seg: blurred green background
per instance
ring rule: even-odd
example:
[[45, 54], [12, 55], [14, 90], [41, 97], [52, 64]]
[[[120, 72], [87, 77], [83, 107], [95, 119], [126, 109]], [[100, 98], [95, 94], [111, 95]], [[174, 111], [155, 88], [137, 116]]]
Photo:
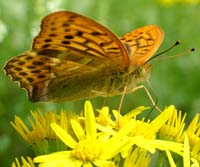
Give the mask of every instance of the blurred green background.
[[[158, 52], [162, 51], [170, 46], [177, 40], [181, 40], [181, 45], [166, 54], [166, 55], [173, 55], [195, 47], [197, 51], [178, 58], [159, 61], [153, 63], [153, 69], [150, 80], [158, 98], [158, 106], [161, 108], [173, 104], [180, 110], [188, 113], [187, 121], [191, 120], [195, 113], [199, 113], [200, 101], [200, 94], [199, 90], [200, 82], [200, 57], [199, 53], [200, 39], [200, 6], [198, 1], [170, 0], [151, 1], [139, 0], [59, 0], [0, 0], [0, 82], [0, 165], [9, 167], [15, 156], [31, 154], [30, 148], [18, 134], [14, 130], [9, 123], [13, 119], [15, 114], [25, 118], [29, 115], [29, 110], [34, 110], [38, 108], [45, 111], [54, 110], [61, 108], [78, 112], [83, 108], [84, 100], [73, 102], [68, 102], [60, 104], [48, 103], [30, 103], [27, 98], [25, 91], [19, 88], [17, 83], [11, 82], [10, 78], [5, 75], [3, 69], [4, 64], [11, 58], [31, 48], [32, 39], [39, 31], [40, 22], [43, 17], [49, 13], [60, 10], [70, 10], [87, 16], [105, 25], [118, 35], [121, 36], [135, 28], [151, 24], [155, 24], [161, 27], [165, 33], [165, 38], [163, 43]], [[135, 107], [141, 105], [152, 106], [143, 89], [125, 96], [122, 112], [126, 112]], [[106, 104], [115, 109], [119, 104], [120, 96], [108, 98]], [[100, 108], [102, 104], [102, 98], [95, 98], [92, 102], [96, 108]]]

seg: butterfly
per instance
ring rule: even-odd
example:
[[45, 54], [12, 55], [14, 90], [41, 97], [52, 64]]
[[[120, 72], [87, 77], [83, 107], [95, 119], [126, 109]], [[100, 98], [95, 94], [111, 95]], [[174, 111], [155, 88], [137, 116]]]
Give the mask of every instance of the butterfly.
[[8, 61], [4, 68], [7, 75], [11, 76], [13, 81], [19, 81], [21, 87], [27, 89], [29, 100], [34, 102], [43, 101], [51, 101], [58, 102], [74, 100], [99, 96], [112, 96], [118, 94], [122, 94], [126, 89], [125, 93], [130, 93], [140, 82], [145, 80], [149, 77], [151, 69], [151, 65], [146, 63], [158, 49], [162, 42], [164, 35], [163, 31], [157, 26], [153, 25], [149, 25], [132, 31], [126, 34], [122, 37], [118, 37], [107, 28], [91, 19], [76, 13], [65, 11], [59, 11], [50, 14], [43, 18], [40, 31], [33, 41], [32, 49]]

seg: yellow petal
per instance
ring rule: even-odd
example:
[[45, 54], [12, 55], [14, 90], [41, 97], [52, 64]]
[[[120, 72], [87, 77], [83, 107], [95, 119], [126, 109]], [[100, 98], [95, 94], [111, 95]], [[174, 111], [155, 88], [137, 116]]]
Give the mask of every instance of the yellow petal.
[[130, 118], [132, 118], [138, 115], [145, 110], [149, 109], [151, 107], [140, 106], [132, 110], [125, 115], [126, 116]]
[[169, 141], [159, 140], [153, 140], [155, 141], [151, 140], [149, 144], [160, 150], [169, 150], [174, 152], [182, 156], [183, 155], [182, 152], [183, 148], [183, 144]]
[[85, 114], [85, 120], [86, 136], [92, 139], [92, 140], [96, 139], [96, 122], [95, 117], [91, 103], [88, 101], [86, 101], [85, 104], [84, 112]]
[[[176, 167], [176, 165], [171, 154], [169, 150], [166, 150], [166, 153], [171, 167]], [[189, 166], [188, 165], [188, 167], [189, 167]]]
[[34, 162], [38, 163], [43, 162], [52, 161], [65, 159], [69, 159], [71, 156], [71, 151], [61, 151], [59, 152], [55, 152], [50, 154], [38, 156], [34, 158]]
[[102, 126], [102, 125], [97, 123], [96, 126], [99, 131], [100, 129], [100, 131], [105, 133], [106, 134], [112, 135], [117, 134], [115, 133], [117, 132], [112, 129], [108, 127]]
[[59, 138], [65, 143], [68, 147], [73, 148], [77, 145], [77, 142], [63, 129], [58, 125], [56, 123], [52, 123], [51, 126], [51, 127]]
[[84, 140], [86, 138], [85, 133], [83, 129], [80, 124], [76, 121], [75, 120], [71, 120], [71, 124], [74, 132], [76, 136], [78, 139], [79, 140]]
[[190, 167], [190, 151], [189, 140], [187, 135], [185, 132], [184, 137], [184, 146], [183, 161], [184, 167]]
[[83, 163], [82, 163], [75, 165], [74, 162], [70, 161], [66, 159], [67, 160], [62, 160], [50, 161], [43, 163], [40, 164], [39, 167], [76, 167], [74, 166], [78, 167], [81, 167]]
[[94, 166], [101, 167], [107, 167], [114, 166], [114, 162], [110, 161], [102, 160], [95, 160], [93, 163], [96, 165]]
[[132, 129], [134, 125], [134, 121], [132, 120], [130, 120], [130, 122], [126, 124], [123, 128], [107, 141], [104, 145], [104, 152], [101, 157], [103, 159], [109, 159], [113, 157], [117, 154], [122, 151], [123, 148], [127, 146], [131, 146], [130, 144], [131, 142], [129, 138], [128, 136], [127, 138], [127, 135]]
[[85, 162], [83, 165], [83, 167], [93, 167], [93, 165], [89, 162]]
[[196, 159], [192, 158], [191, 159], [192, 163], [191, 167], [200, 167], [200, 165], [198, 161]]
[[156, 132], [159, 128], [160, 130], [161, 125], [162, 127], [164, 123], [165, 125], [165, 123], [169, 118], [171, 114], [172, 114], [175, 109], [176, 108], [172, 105], [167, 108], [158, 116], [150, 123], [154, 126]]
[[[123, 116], [128, 118], [130, 118], [128, 119], [135, 117], [141, 113], [145, 110], [149, 109], [149, 107], [141, 106], [138, 107], [132, 110]], [[119, 111], [115, 110], [112, 110], [114, 116], [117, 121], [119, 115]], [[120, 117], [122, 117], [121, 114]]]
[[[145, 149], [152, 153], [152, 154], [155, 153], [155, 146], [152, 146], [151, 144], [152, 140], [146, 139], [145, 140], [144, 136], [134, 136], [136, 137], [132, 137], [132, 145], [135, 145], [133, 144], [137, 145], [137, 146]], [[153, 141], [155, 141], [154, 139]]]

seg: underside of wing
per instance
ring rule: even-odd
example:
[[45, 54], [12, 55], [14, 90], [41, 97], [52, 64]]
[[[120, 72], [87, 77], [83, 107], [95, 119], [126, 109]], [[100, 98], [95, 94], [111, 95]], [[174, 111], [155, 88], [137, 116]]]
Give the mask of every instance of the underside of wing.
[[[86, 57], [82, 57], [80, 53], [63, 51], [51, 50], [43, 50], [37, 52], [33, 51], [29, 51], [17, 57], [12, 59], [8, 62], [4, 68], [7, 75], [10, 75], [13, 81], [19, 81], [21, 87], [27, 90], [30, 101], [48, 101], [55, 100], [49, 98], [61, 99], [61, 97], [69, 91], [73, 92], [63, 87], [71, 87], [75, 88], [80, 85], [81, 80], [87, 77], [98, 76], [101, 71], [105, 75], [108, 71], [107, 70], [108, 66], [110, 71], [113, 65], [114, 70], [116, 67], [116, 63], [110, 63], [106, 64], [107, 60], [105, 63], [104, 59], [96, 57], [95, 58], [89, 55]], [[62, 59], [62, 55], [69, 56], [69, 60]], [[53, 57], [54, 53], [59, 57]], [[70, 83], [72, 85], [66, 85]]]
[[131, 32], [126, 34], [122, 37], [120, 39], [124, 44], [126, 47], [128, 51], [130, 60], [130, 64], [139, 65], [144, 65], [144, 63], [150, 59], [160, 46], [163, 40], [164, 35], [162, 30], [157, 26], [153, 25], [149, 25], [151, 26], [147, 26], [140, 28], [139, 28]]

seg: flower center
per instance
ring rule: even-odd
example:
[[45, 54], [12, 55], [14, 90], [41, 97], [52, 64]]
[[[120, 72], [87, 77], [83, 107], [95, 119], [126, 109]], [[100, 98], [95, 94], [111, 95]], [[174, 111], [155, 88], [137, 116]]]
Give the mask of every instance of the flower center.
[[141, 121], [136, 121], [136, 127], [135, 125], [131, 132], [131, 136], [143, 136], [147, 139], [154, 139], [156, 138], [156, 134], [155, 130], [151, 124]]
[[99, 143], [96, 142], [98, 141], [91, 140], [85, 139], [87, 140], [83, 140], [78, 143], [72, 152], [73, 156], [83, 161], [93, 161], [97, 158], [98, 158], [102, 151], [101, 148], [101, 144]]

